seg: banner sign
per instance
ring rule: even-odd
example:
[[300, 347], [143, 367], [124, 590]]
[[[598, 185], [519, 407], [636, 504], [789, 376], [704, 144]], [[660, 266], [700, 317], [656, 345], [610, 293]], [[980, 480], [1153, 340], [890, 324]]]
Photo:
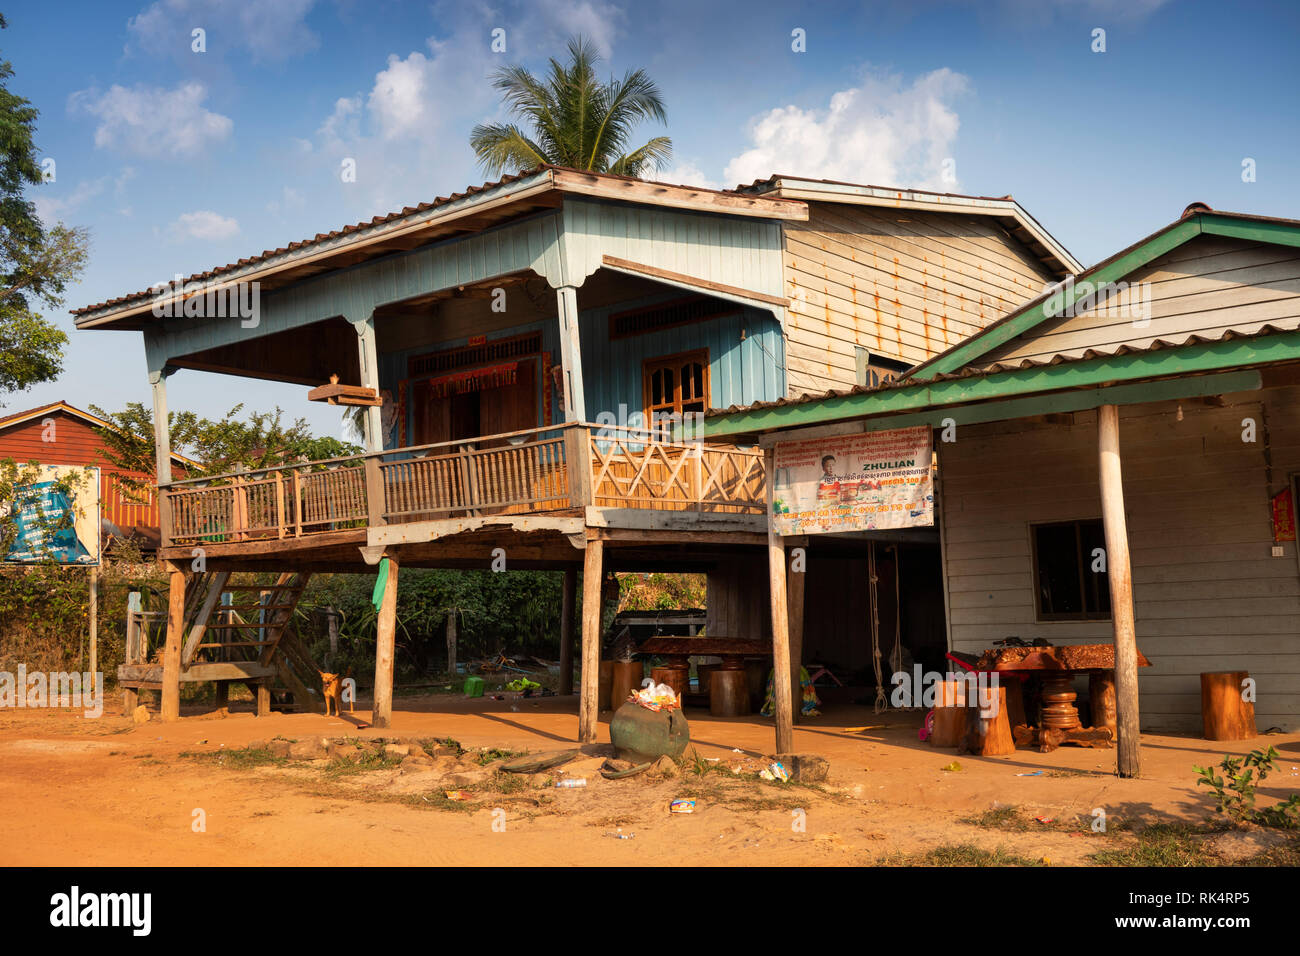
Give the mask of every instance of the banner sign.
[[[49, 561], [70, 565], [98, 565], [100, 561], [100, 534], [99, 469], [63, 466], [43, 466], [43, 477], [39, 480], [15, 487], [14, 500], [0, 503], [0, 517], [14, 525], [15, 535], [2, 561], [22, 563]], [[71, 493], [60, 487], [60, 481], [71, 485]]]
[[1272, 517], [1274, 542], [1295, 541], [1297, 537], [1295, 508], [1291, 489], [1287, 488], [1273, 497], [1272, 502]]
[[779, 443], [774, 448], [775, 469], [772, 525], [783, 536], [933, 526], [932, 429], [927, 424], [908, 428]]

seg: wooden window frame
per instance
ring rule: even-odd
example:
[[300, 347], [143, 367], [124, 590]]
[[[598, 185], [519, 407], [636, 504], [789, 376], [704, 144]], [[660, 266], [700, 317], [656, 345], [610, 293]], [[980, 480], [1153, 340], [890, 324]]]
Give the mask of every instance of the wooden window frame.
[[[702, 385], [704, 413], [711, 409], [710, 397], [711, 391], [709, 357], [709, 350], [705, 347], [672, 354], [645, 359], [642, 364], [643, 401], [642, 406], [647, 426], [651, 426], [653, 422], [651, 376], [655, 370], [672, 366], [679, 371], [682, 364], [688, 361], [696, 361], [702, 366]], [[674, 387], [674, 411], [681, 416], [681, 375], [676, 373]]]
[[[1102, 519], [1098, 517], [1032, 522], [1028, 524], [1030, 555], [1033, 585], [1033, 600], [1036, 623], [1048, 624], [1063, 623], [1106, 623], [1112, 621], [1112, 611], [1086, 611], [1088, 589], [1087, 585], [1088, 563], [1084, 554], [1081, 533], [1082, 525], [1095, 523], [1102, 527]], [[1075, 540], [1079, 563], [1079, 574], [1080, 600], [1085, 609], [1075, 612], [1045, 612], [1042, 607], [1042, 589], [1037, 532], [1039, 528], [1073, 526], [1075, 531]], [[1104, 525], [1102, 529], [1104, 541]]]

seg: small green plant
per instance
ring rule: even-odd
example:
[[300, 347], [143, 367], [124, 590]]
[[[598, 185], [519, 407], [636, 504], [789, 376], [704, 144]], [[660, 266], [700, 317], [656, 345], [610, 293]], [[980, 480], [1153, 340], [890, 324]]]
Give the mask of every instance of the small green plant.
[[1278, 752], [1270, 745], [1266, 750], [1256, 750], [1243, 757], [1225, 756], [1218, 768], [1224, 772], [1222, 777], [1211, 767], [1194, 767], [1199, 776], [1197, 784], [1211, 787], [1217, 800], [1216, 811], [1239, 823], [1245, 822], [1285, 829], [1300, 829], [1300, 793], [1293, 793], [1286, 801], [1275, 806], [1261, 809], [1255, 806], [1256, 789], [1272, 771]]

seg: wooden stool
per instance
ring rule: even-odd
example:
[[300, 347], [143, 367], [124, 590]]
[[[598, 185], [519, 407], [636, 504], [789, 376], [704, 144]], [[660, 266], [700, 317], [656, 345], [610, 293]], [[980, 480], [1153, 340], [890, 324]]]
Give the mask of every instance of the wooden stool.
[[1249, 672], [1201, 672], [1201, 701], [1203, 725], [1203, 737], [1208, 740], [1226, 740], [1231, 741], [1252, 739], [1257, 736], [1254, 702], [1243, 699], [1243, 684], [1249, 677]]
[[1043, 684], [1042, 695], [1041, 721], [1043, 728], [1051, 730], [1073, 730], [1082, 726], [1075, 703], [1077, 695], [1072, 686], [1073, 674], [1068, 671], [1047, 671], [1042, 674]]
[[1112, 737], [1117, 736], [1117, 700], [1115, 684], [1114, 671], [1108, 669], [1092, 671], [1089, 676], [1089, 697], [1092, 727], [1106, 727], [1112, 731]]
[[612, 709], [616, 710], [626, 702], [633, 691], [641, 689], [644, 673], [644, 664], [640, 661], [615, 661], [612, 668], [610, 705]]
[[995, 711], [992, 716], [983, 716], [977, 701], [967, 706], [967, 729], [963, 749], [975, 755], [990, 756], [1014, 753], [1015, 747], [1007, 705], [1007, 686], [998, 686], [993, 704]]
[[715, 716], [731, 717], [751, 714], [747, 676], [742, 662], [725, 660], [712, 674], [710, 680], [710, 713]]
[[600, 661], [599, 665], [598, 684], [598, 710], [611, 710], [611, 696], [614, 661]]
[[686, 691], [689, 678], [689, 668], [684, 666], [669, 666], [653, 667], [650, 675], [655, 684], [666, 684], [671, 687], [679, 699]]
[[957, 747], [965, 737], [967, 716], [964, 681], [941, 681], [936, 686], [936, 698], [933, 713], [933, 729], [928, 739], [932, 747]]

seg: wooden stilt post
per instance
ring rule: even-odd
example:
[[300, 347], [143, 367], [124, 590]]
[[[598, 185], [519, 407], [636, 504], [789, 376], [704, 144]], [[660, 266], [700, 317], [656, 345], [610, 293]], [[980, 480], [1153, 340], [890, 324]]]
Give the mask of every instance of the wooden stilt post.
[[161, 718], [165, 721], [177, 721], [180, 715], [179, 687], [182, 634], [184, 623], [186, 584], [186, 574], [173, 565], [170, 575], [167, 626], [163, 662], [163, 680], [161, 710]]
[[391, 726], [395, 647], [396, 612], [398, 592], [399, 561], [393, 554], [387, 554], [388, 570], [377, 622], [376, 668], [374, 686], [374, 704], [372, 723], [375, 728], [387, 728]]
[[98, 598], [99, 584], [97, 567], [93, 566], [88, 570], [88, 621], [89, 643], [89, 658], [88, 670], [92, 677], [98, 670], [98, 645], [97, 636]]
[[564, 571], [562, 609], [560, 628], [559, 681], [559, 695], [566, 696], [573, 694], [573, 655], [574, 617], [576, 600], [577, 570], [575, 566], [570, 566]]
[[774, 449], [768, 448], [765, 453], [765, 480], [767, 492], [769, 579], [773, 649], [775, 712], [775, 739], [776, 753], [790, 753], [793, 749], [793, 683], [789, 637], [789, 623], [786, 588], [787, 584], [786, 555], [781, 537], [771, 525], [773, 490], [775, 480]]
[[1120, 777], [1137, 777], [1140, 769], [1140, 733], [1137, 661], [1130, 557], [1124, 505], [1117, 405], [1105, 405], [1098, 408], [1099, 473], [1115, 654], [1115, 674], [1117, 725], [1117, 769]]
[[[792, 719], [797, 723], [800, 717], [802, 702], [802, 690], [800, 680], [802, 656], [804, 609], [805, 573], [793, 569], [793, 559], [787, 556], [787, 569], [788, 627], [789, 639], [792, 698]], [[804, 559], [806, 562], [806, 539], [795, 539], [800, 547], [805, 549]]]
[[589, 539], [586, 543], [583, 574], [582, 629], [582, 647], [580, 677], [579, 740], [584, 743], [594, 742], [597, 738], [596, 732], [598, 715], [600, 630], [602, 605], [603, 543], [600, 539]]

